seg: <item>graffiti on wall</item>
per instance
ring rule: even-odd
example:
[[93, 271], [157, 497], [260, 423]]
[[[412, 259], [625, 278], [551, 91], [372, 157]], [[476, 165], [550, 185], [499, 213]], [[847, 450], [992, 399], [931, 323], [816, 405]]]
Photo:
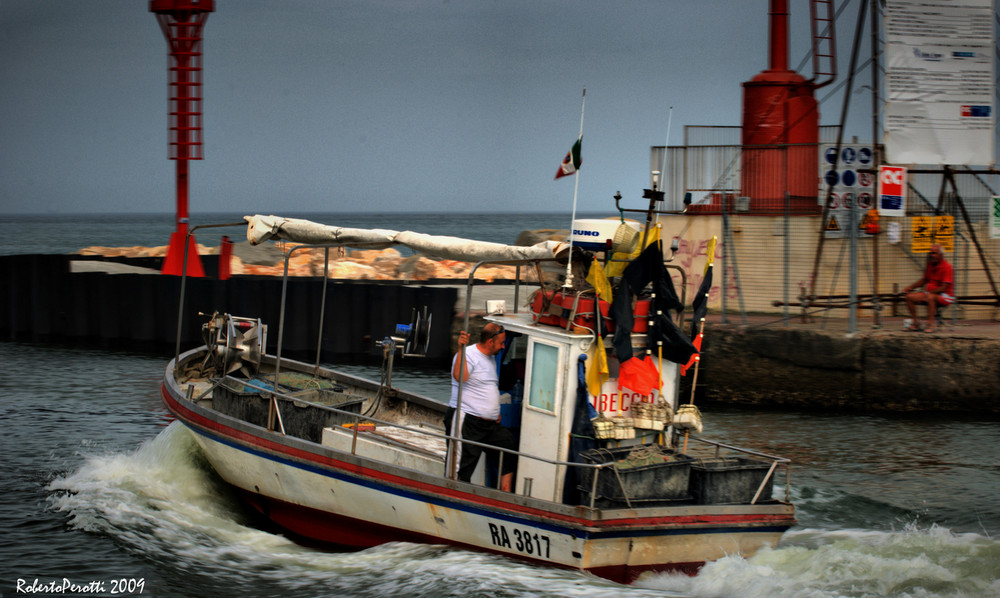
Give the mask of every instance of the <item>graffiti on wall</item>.
[[[689, 302], [700, 287], [704, 279], [704, 267], [707, 257], [708, 246], [711, 236], [703, 238], [686, 239], [677, 237], [678, 243], [678, 249], [673, 263], [683, 269], [687, 274], [686, 285], [686, 295]], [[725, 252], [723, 240], [719, 239], [715, 247], [714, 260], [715, 268], [711, 289], [709, 293], [709, 305], [713, 305], [721, 300], [724, 281], [728, 299], [736, 299], [740, 293], [734, 269], [724, 260]], [[675, 285], [679, 287], [681, 283], [681, 276], [674, 270], [672, 274]], [[723, 269], [725, 273], [725, 278], [719, 274]]]

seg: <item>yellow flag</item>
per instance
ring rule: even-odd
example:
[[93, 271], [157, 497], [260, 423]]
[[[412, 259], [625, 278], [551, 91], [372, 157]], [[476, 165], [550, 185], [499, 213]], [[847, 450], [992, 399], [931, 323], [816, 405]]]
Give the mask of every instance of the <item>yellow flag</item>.
[[661, 226], [657, 225], [650, 229], [645, 243], [645, 248], [652, 244], [659, 241], [661, 236]]
[[595, 339], [590, 350], [586, 364], [586, 368], [585, 377], [588, 393], [593, 396], [599, 396], [603, 385], [609, 378], [609, 371], [604, 343], [599, 339]]
[[592, 260], [588, 273], [585, 280], [594, 288], [598, 298], [608, 302], [612, 301], [613, 294], [605, 272], [601, 267], [599, 262], [596, 258]]
[[717, 242], [717, 236], [713, 236], [708, 244], [707, 251], [707, 258], [705, 268], [703, 275], [707, 275], [708, 269], [712, 266], [714, 259], [714, 255]]

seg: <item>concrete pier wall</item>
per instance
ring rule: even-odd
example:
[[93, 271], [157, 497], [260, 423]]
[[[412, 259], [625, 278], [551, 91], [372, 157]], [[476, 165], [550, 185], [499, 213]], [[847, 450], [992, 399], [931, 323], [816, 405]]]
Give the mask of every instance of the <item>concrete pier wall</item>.
[[842, 331], [773, 326], [764, 327], [742, 326], [708, 322], [706, 328], [698, 381], [698, 401], [825, 410], [934, 412], [939, 411], [1000, 413], [1000, 324], [991, 322], [948, 329], [933, 334], [904, 332], [898, 328], [867, 331], [849, 335]]
[[[0, 256], [0, 280], [4, 285], [0, 297], [0, 338], [39, 342], [60, 342], [116, 348], [173, 352], [176, 340], [181, 277], [146, 274], [91, 272], [70, 272], [71, 256], [57, 255]], [[349, 360], [365, 355], [376, 355], [374, 341], [392, 334], [397, 323], [410, 323], [413, 308], [427, 306], [433, 316], [430, 347], [425, 363], [447, 363], [450, 358], [450, 325], [457, 297], [456, 289], [402, 284], [329, 281], [322, 348], [324, 360]], [[182, 350], [201, 342], [201, 325], [215, 311], [253, 318], [260, 317], [268, 326], [268, 351], [274, 351], [277, 345], [282, 279], [268, 276], [240, 276], [225, 281], [209, 278], [188, 279], [180, 336]], [[296, 277], [289, 278], [283, 355], [315, 356], [323, 280]]]

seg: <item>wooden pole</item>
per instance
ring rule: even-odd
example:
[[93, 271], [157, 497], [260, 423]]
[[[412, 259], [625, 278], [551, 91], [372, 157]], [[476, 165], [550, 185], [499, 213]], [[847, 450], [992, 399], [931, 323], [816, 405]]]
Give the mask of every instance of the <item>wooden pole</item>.
[[[699, 331], [696, 338], [701, 339], [701, 343], [698, 344], [698, 353], [695, 357], [695, 363], [689, 404], [693, 405], [694, 401], [700, 362], [701, 345], [703, 344], [705, 317], [701, 316], [699, 324]], [[702, 286], [704, 286], [710, 272], [712, 272], [717, 237], [713, 236], [708, 245], [707, 252], [707, 257], [703, 277]], [[689, 430], [686, 430], [682, 452], [686, 452], [689, 435]], [[705, 307], [707, 312], [707, 304], [710, 288], [705, 288], [703, 299], [706, 303]]]
[[[694, 369], [690, 399], [689, 404], [693, 405], [694, 401], [700, 362], [700, 350], [698, 355], [696, 356]], [[685, 430], [684, 442], [682, 451], [686, 453], [689, 435], [689, 430]], [[701, 318], [699, 326], [699, 336], [703, 336], [705, 322], [705, 318]]]

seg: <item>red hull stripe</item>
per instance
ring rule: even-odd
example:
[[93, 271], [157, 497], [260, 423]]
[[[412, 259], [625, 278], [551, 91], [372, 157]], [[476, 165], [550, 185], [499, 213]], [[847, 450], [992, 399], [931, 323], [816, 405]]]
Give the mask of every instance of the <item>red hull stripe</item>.
[[[378, 492], [416, 500], [448, 508], [559, 533], [572, 533], [587, 539], [629, 537], [642, 537], [718, 533], [781, 532], [791, 527], [785, 515], [711, 515], [643, 518], [639, 519], [596, 521], [561, 516], [530, 508], [519, 509], [514, 505], [415, 481], [332, 459], [283, 445], [235, 429], [195, 413], [178, 402], [164, 387], [162, 395], [169, 409], [193, 431], [209, 439], [261, 458], [372, 489]], [[561, 525], [535, 520], [531, 515], [560, 520]], [[672, 525], [667, 529], [634, 529], [649, 526], [659, 526]], [[586, 530], [595, 527], [615, 528], [602, 531]]]

